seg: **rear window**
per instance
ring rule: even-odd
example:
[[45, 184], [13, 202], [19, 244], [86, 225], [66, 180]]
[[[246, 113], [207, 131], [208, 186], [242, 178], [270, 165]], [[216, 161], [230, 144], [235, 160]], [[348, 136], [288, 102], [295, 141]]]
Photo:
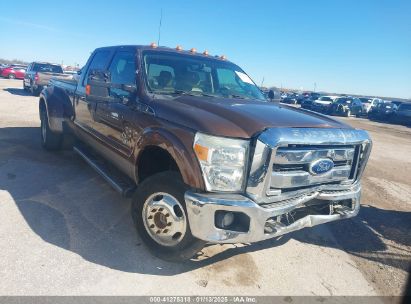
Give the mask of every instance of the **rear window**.
[[33, 71], [38, 72], [46, 72], [59, 73], [63, 73], [62, 67], [60, 65], [44, 64], [40, 64], [38, 63], [33, 66]]

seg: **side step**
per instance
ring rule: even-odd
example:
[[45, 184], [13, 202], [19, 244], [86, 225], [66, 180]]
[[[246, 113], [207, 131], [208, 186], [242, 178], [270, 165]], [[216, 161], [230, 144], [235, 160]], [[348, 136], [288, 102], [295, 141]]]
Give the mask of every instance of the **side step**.
[[92, 153], [86, 148], [78, 145], [73, 147], [74, 152], [80, 156], [98, 173], [117, 191], [124, 197], [130, 197], [133, 193], [136, 187], [135, 183], [128, 177], [99, 157]]

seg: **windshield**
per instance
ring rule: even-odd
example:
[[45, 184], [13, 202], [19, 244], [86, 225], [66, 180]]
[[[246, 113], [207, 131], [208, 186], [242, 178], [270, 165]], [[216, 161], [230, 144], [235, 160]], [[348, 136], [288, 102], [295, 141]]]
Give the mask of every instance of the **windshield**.
[[234, 98], [266, 100], [263, 94], [250, 78], [237, 66], [232, 63], [205, 58], [169, 53], [149, 52], [145, 52], [143, 57], [144, 59], [144, 68], [146, 75], [147, 85], [150, 91], [159, 94], [184, 94], [210, 96], [215, 96], [229, 98]]
[[351, 100], [347, 98], [337, 98], [335, 102], [338, 104], [342, 104], [351, 103]]

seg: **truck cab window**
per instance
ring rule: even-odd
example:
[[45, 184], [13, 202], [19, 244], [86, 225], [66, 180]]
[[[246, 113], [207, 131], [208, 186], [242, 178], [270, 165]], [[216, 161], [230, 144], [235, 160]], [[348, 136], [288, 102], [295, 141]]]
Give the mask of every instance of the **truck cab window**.
[[110, 96], [114, 98], [115, 103], [120, 99], [130, 98], [130, 92], [125, 90], [121, 88], [121, 85], [136, 85], [136, 64], [135, 55], [133, 52], [125, 51], [121, 51], [116, 53], [109, 68], [111, 76]]
[[111, 64], [109, 70], [111, 74], [111, 82], [115, 84], [135, 84], [135, 77], [136, 65], [134, 53], [124, 51], [120, 51], [115, 55]]
[[106, 50], [102, 50], [95, 53], [91, 62], [89, 65], [88, 69], [83, 81], [83, 87], [86, 83], [88, 78], [89, 71], [93, 69], [99, 69], [103, 70], [107, 65], [110, 58], [110, 51]]

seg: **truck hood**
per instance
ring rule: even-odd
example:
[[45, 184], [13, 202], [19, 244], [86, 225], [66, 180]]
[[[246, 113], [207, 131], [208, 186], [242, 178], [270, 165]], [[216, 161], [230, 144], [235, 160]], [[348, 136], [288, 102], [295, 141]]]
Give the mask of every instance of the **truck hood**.
[[179, 124], [197, 131], [214, 135], [219, 136], [241, 138], [250, 138], [268, 128], [283, 127], [306, 128], [337, 128], [352, 129], [349, 125], [343, 123], [324, 115], [301, 109], [294, 108], [289, 106], [257, 101], [240, 99], [236, 100], [212, 97], [190, 96], [185, 95], [177, 97], [161, 95], [161, 98], [155, 98], [154, 105], [155, 112], [157, 117]]

